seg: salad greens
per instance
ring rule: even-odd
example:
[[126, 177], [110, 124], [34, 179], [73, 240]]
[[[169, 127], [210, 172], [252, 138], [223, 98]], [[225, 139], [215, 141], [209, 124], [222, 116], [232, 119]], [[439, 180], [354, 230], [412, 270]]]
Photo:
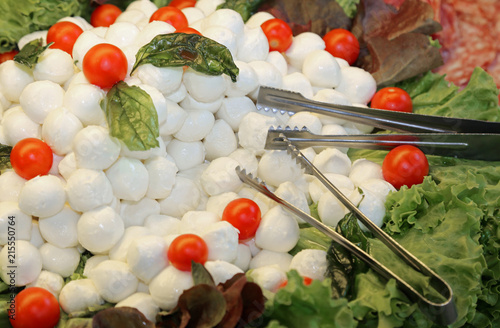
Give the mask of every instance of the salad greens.
[[1, 172], [12, 167], [10, 161], [10, 155], [12, 148], [13, 147], [1, 144], [0, 145], [0, 172]]

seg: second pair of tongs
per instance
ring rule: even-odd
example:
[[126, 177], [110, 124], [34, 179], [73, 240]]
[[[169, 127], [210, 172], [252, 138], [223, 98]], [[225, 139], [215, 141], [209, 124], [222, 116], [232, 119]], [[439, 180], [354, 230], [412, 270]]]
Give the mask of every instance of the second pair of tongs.
[[328, 226], [317, 220], [300, 209], [271, 192], [263, 182], [237, 167], [236, 171], [241, 180], [281, 205], [286, 209], [314, 227], [361, 259], [382, 276], [387, 279], [395, 279], [401, 289], [411, 301], [416, 302], [429, 319], [441, 325], [449, 325], [456, 321], [457, 313], [453, 298], [453, 292], [448, 283], [413, 255], [406, 250], [375, 224], [362, 212], [337, 188], [290, 142], [287, 140], [287, 150], [306, 171], [320, 180], [330, 192], [334, 195], [379, 239], [392, 251], [414, 269], [429, 278], [429, 283], [443, 298], [444, 302], [436, 302], [425, 297], [413, 287], [374, 258]]

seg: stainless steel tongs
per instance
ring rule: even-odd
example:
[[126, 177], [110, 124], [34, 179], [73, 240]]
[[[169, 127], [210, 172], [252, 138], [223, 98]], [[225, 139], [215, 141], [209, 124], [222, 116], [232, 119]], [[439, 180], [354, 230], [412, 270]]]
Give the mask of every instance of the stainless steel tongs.
[[435, 302], [425, 297], [405, 281], [367, 253], [362, 250], [328, 226], [315, 219], [290, 203], [278, 197], [268, 189], [264, 182], [248, 174], [238, 166], [236, 171], [241, 180], [281, 205], [289, 211], [313, 226], [365, 262], [374, 270], [387, 279], [395, 279], [401, 289], [412, 301], [417, 303], [422, 311], [431, 320], [441, 325], [450, 325], [457, 319], [457, 313], [453, 299], [453, 293], [451, 287], [438, 275], [395, 241], [367, 217], [337, 188], [289, 141], [285, 140], [287, 144], [286, 151], [305, 169], [306, 173], [313, 175], [321, 181], [326, 187], [333, 194], [380, 240], [410, 266], [417, 271], [430, 278], [430, 285], [446, 300], [442, 302]]

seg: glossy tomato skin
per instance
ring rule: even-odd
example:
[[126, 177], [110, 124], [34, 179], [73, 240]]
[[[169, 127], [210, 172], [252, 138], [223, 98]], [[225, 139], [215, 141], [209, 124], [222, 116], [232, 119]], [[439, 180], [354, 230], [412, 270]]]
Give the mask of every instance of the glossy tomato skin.
[[382, 165], [382, 171], [384, 179], [398, 189], [405, 185], [409, 187], [423, 182], [425, 176], [428, 175], [429, 169], [428, 161], [424, 153], [419, 149], [411, 145], [401, 145], [391, 150], [386, 156]]
[[176, 7], [170, 6], [166, 6], [160, 8], [152, 14], [151, 19], [150, 17], [150, 22], [157, 20], [166, 22], [173, 26], [175, 29], [179, 29], [188, 27], [188, 22], [186, 17], [182, 11]]
[[202, 35], [199, 31], [193, 28], [189, 27], [184, 27], [186, 28], [176, 29], [175, 33], [179, 33], [194, 34]]
[[356, 61], [359, 55], [360, 49], [359, 42], [355, 36], [349, 31], [345, 29], [340, 28], [331, 30], [324, 35], [323, 39], [325, 42], [325, 50], [327, 51], [335, 57], [345, 59], [351, 66]]
[[198, 0], [172, 0], [169, 4], [169, 6], [171, 6], [181, 9], [189, 7], [194, 7], [197, 1]]
[[5, 52], [0, 54], [0, 64], [8, 60], [13, 60], [15, 56], [15, 55], [19, 53], [19, 51], [15, 50], [10, 50], [12, 51]]
[[110, 4], [104, 4], [97, 7], [92, 13], [90, 18], [90, 22], [92, 26], [97, 27], [108, 27], [114, 23], [118, 17], [122, 12], [120, 8], [114, 5]]
[[207, 261], [208, 255], [208, 248], [204, 240], [196, 234], [182, 234], [175, 238], [170, 245], [167, 252], [167, 256], [172, 265], [179, 270], [184, 271], [191, 271], [192, 261], [203, 264]]
[[252, 200], [245, 198], [239, 198], [228, 203], [223, 212], [222, 216], [222, 220], [227, 221], [237, 229], [239, 230], [239, 240], [241, 241], [249, 239], [254, 237], [261, 221], [261, 212], [259, 206]]
[[19, 141], [13, 148], [10, 155], [10, 161], [15, 172], [24, 179], [31, 179], [39, 175], [47, 175], [53, 163], [53, 154], [51, 148], [46, 143], [39, 139], [33, 138], [26, 138]]
[[400, 88], [396, 87], [385, 87], [376, 92], [372, 98], [370, 106], [372, 108], [382, 109], [395, 111], [412, 113], [413, 109], [412, 100], [409, 94], [404, 90]]
[[49, 28], [47, 35], [47, 44], [54, 42], [49, 48], [59, 49], [64, 51], [71, 55], [72, 55], [73, 47], [76, 41], [83, 31], [79, 26], [71, 22], [66, 21], [62, 21], [56, 23]]
[[56, 326], [60, 318], [60, 309], [59, 304], [55, 296], [46, 289], [38, 287], [29, 287], [18, 293], [14, 300], [15, 302], [15, 313], [10, 316], [9, 318], [11, 325], [15, 328], [52, 328]]
[[84, 74], [89, 82], [103, 89], [108, 89], [118, 82], [123, 80], [126, 76], [128, 68], [127, 58], [121, 49], [111, 44], [103, 43], [96, 45], [89, 50], [84, 57], [82, 64]]
[[273, 51], [284, 52], [290, 47], [293, 41], [293, 34], [292, 30], [288, 24], [284, 21], [277, 18], [272, 19], [268, 20], [261, 24], [261, 27], [268, 40], [269, 44], [269, 51]]

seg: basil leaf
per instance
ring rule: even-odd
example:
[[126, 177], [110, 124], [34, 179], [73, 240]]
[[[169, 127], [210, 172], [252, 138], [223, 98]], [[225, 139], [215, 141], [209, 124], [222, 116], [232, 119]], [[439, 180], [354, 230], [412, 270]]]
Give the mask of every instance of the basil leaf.
[[231, 9], [239, 13], [242, 17], [245, 23], [257, 10], [260, 4], [264, 2], [264, 0], [227, 0], [218, 6], [216, 10], [226, 8]]
[[192, 261], [192, 277], [195, 285], [202, 284], [210, 285], [215, 287], [215, 283], [211, 275], [202, 264]]
[[224, 73], [230, 76], [232, 81], [235, 82], [239, 71], [233, 60], [231, 53], [225, 46], [213, 40], [197, 34], [175, 33], [159, 35], [153, 38], [151, 42], [140, 48], [136, 56], [136, 61], [132, 69], [133, 73], [138, 66], [145, 64], [151, 64], [157, 67], [178, 67], [187, 65], [197, 71], [209, 75], [220, 75]]
[[52, 43], [46, 44], [48, 45], [43, 46], [43, 39], [36, 39], [26, 44], [22, 49], [21, 49], [19, 53], [14, 56], [14, 61], [15, 61], [28, 67], [31, 69], [37, 63], [40, 56]]
[[0, 172], [6, 169], [8, 169], [12, 168], [10, 160], [10, 155], [12, 148], [13, 147], [1, 144], [0, 145]]
[[101, 104], [106, 116], [110, 131], [111, 136], [118, 138], [132, 151], [140, 151], [158, 147], [159, 127], [157, 113], [151, 98], [145, 91], [136, 86], [128, 86], [125, 82], [121, 81], [114, 85], [108, 92], [106, 97]]

